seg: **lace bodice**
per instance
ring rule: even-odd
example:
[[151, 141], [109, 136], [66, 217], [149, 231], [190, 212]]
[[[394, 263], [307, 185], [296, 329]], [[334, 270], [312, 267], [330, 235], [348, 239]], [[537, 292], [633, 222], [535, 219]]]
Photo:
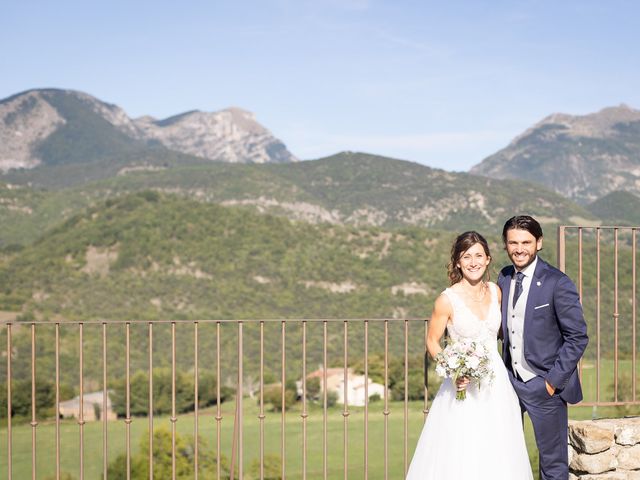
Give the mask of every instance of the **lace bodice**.
[[451, 303], [453, 311], [453, 315], [451, 323], [447, 326], [447, 330], [453, 341], [458, 341], [464, 339], [475, 341], [488, 342], [495, 342], [498, 330], [501, 324], [501, 316], [500, 307], [498, 301], [497, 285], [493, 283], [488, 283], [491, 297], [491, 303], [485, 319], [478, 318], [469, 308], [464, 302], [460, 295], [450, 288], [445, 289], [444, 294], [446, 294]]

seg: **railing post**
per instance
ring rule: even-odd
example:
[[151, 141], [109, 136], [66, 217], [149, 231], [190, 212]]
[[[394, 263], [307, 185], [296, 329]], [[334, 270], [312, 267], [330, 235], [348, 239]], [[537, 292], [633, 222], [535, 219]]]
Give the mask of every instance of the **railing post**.
[[11, 370], [12, 364], [12, 334], [11, 323], [7, 323], [7, 328], [7, 479], [12, 480], [12, 403], [12, 390], [11, 386], [12, 380], [12, 374]]
[[32, 415], [30, 424], [32, 428], [32, 479], [36, 480], [36, 458], [37, 454], [36, 445], [36, 429], [38, 424], [36, 416], [36, 336], [35, 323], [31, 323], [31, 328], [31, 413]]
[[564, 273], [566, 269], [566, 252], [565, 250], [566, 246], [565, 237], [566, 231], [566, 227], [561, 225], [557, 229], [557, 260], [558, 268]]

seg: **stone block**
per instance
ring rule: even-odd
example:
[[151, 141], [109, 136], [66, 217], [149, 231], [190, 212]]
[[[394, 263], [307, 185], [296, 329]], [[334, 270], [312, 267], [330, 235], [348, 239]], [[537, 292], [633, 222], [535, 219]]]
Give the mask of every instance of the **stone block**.
[[[618, 447], [614, 447], [609, 450], [595, 454], [580, 453], [574, 456], [570, 464], [570, 468], [573, 473], [578, 473], [582, 472], [590, 474], [597, 474], [606, 472], [617, 469], [618, 464], [617, 455], [618, 451]], [[586, 477], [580, 475], [581, 480]]]
[[640, 444], [630, 447], [620, 447], [617, 456], [618, 466], [620, 469], [633, 470], [640, 469]]
[[[614, 471], [601, 474], [592, 475], [590, 474], [578, 476], [573, 477], [574, 479], [579, 480], [636, 480], [637, 477], [633, 476], [629, 476], [630, 472], [632, 474], [636, 472], [620, 471]], [[570, 475], [570, 480], [572, 480], [572, 477]]]
[[616, 427], [615, 423], [609, 422], [578, 421], [569, 423], [569, 440], [571, 445], [580, 453], [594, 454], [602, 452], [608, 449], [615, 444], [615, 431]]
[[634, 418], [632, 419], [625, 419], [618, 422], [615, 431], [616, 444], [631, 446], [640, 443], [640, 418]]

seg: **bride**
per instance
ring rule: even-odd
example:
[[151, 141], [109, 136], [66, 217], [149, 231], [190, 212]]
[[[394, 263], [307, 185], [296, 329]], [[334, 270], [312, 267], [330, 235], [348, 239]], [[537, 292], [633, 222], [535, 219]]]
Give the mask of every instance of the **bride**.
[[[487, 242], [479, 233], [471, 231], [459, 235], [453, 244], [448, 272], [451, 285], [437, 298], [429, 324], [427, 339], [427, 352], [434, 358], [441, 350], [440, 341], [446, 329], [452, 342], [467, 340], [484, 343], [490, 352], [490, 365], [494, 374], [492, 380], [481, 380], [480, 385], [463, 380], [456, 386], [449, 377], [444, 380], [433, 402], [415, 451], [406, 480], [497, 480], [528, 480], [533, 478], [525, 443], [520, 406], [516, 395], [509, 380], [507, 371], [497, 350], [497, 333], [501, 325], [500, 299], [501, 293], [497, 285], [486, 280], [491, 257]], [[465, 400], [456, 400], [456, 390], [467, 388]]]

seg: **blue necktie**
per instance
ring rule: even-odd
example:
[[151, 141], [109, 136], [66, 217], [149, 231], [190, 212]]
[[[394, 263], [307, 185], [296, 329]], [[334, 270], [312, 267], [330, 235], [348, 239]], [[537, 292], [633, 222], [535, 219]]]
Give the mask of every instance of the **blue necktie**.
[[515, 289], [513, 297], [512, 308], [513, 306], [514, 309], [518, 299], [522, 293], [523, 289], [522, 283], [524, 278], [524, 274], [521, 272], [517, 272], [516, 275]]

